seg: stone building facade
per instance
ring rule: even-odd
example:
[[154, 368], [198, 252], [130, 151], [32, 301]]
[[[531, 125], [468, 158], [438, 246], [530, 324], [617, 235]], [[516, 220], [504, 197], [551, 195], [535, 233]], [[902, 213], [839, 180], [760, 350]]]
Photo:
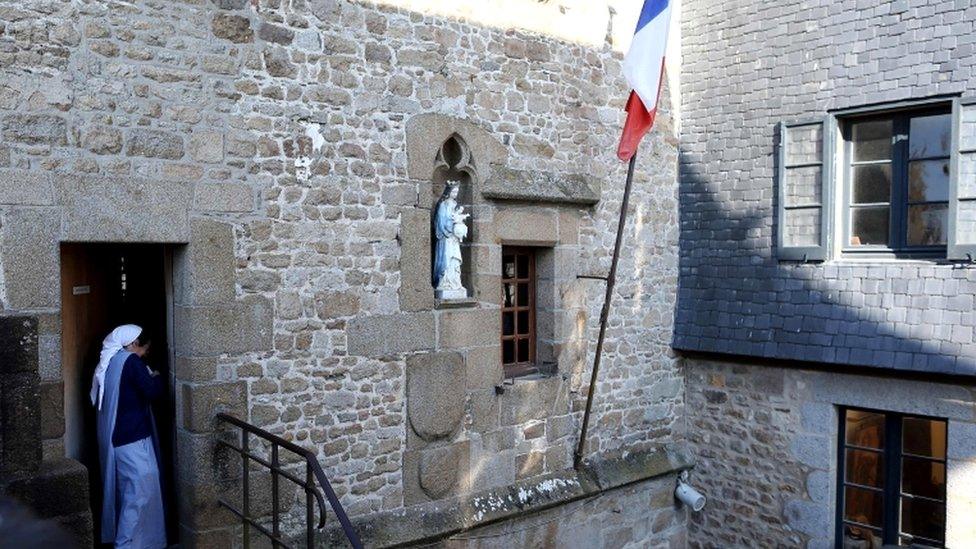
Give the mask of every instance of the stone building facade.
[[[967, 187], [972, 184], [972, 112], [965, 99], [976, 91], [972, 5], [940, 1], [863, 3], [839, 2], [725, 2], [719, 10], [713, 2], [692, 0], [683, 3], [680, 175], [680, 287], [673, 346], [684, 354], [688, 437], [699, 461], [694, 475], [712, 497], [709, 510], [689, 522], [690, 547], [770, 546], [833, 547], [842, 534], [836, 528], [856, 505], [839, 494], [852, 473], [837, 470], [845, 455], [841, 421], [850, 408], [896, 417], [922, 415], [948, 427], [945, 468], [940, 477], [946, 507], [944, 529], [933, 528], [949, 547], [971, 547], [976, 539], [971, 518], [976, 512], [976, 452], [974, 448], [976, 342], [973, 338], [976, 273], [959, 249], [969, 245]], [[857, 214], [861, 144], [858, 123], [895, 124], [892, 142], [882, 135], [879, 158], [907, 143], [910, 157], [924, 134], [913, 117], [924, 116], [943, 125], [942, 136], [929, 144], [947, 150], [937, 178], [949, 210], [927, 227], [941, 231], [944, 247], [934, 246], [924, 256], [881, 244], [865, 254]], [[895, 212], [900, 172], [912, 186], [921, 183], [911, 164], [902, 172], [896, 152], [884, 206]], [[884, 216], [893, 239], [905, 216]], [[898, 526], [898, 516], [885, 519], [885, 535]], [[907, 222], [912, 223], [912, 191], [909, 186]], [[912, 119], [899, 131], [898, 120]]]
[[[30, 2], [0, 4], [0, 306], [13, 359], [3, 363], [3, 488], [87, 536], [92, 532], [86, 470], [77, 462], [86, 437], [82, 420], [85, 362], [69, 363], [82, 321], [74, 301], [98, 294], [98, 285], [67, 278], [84, 255], [135, 244], [159, 254], [163, 283], [152, 296], [163, 299], [165, 347], [155, 351], [171, 375], [172, 481], [177, 495], [179, 540], [187, 547], [231, 546], [241, 531], [217, 498], [240, 498], [238, 459], [216, 445], [218, 412], [227, 412], [313, 450], [365, 540], [377, 545], [433, 540], [470, 531], [448, 544], [471, 545], [474, 533], [504, 546], [516, 539], [560, 540], [572, 546], [684, 545], [686, 517], [669, 496], [677, 473], [692, 463], [683, 446], [684, 380], [670, 345], [678, 276], [677, 139], [667, 100], [642, 151], [622, 261], [584, 469], [572, 470], [603, 291], [602, 284], [577, 275], [602, 275], [608, 270], [625, 171], [613, 155], [625, 100], [620, 51], [611, 5], [599, 1], [572, 8], [524, 1], [508, 22], [497, 13], [424, 2], [325, 0], [226, 0], [167, 2]], [[536, 374], [506, 381], [502, 364], [502, 261], [507, 246], [530, 248], [536, 259]], [[430, 283], [431, 211], [447, 178], [462, 180], [462, 201], [473, 214], [463, 273], [471, 298], [452, 302], [435, 301]], [[74, 502], [53, 510], [40, 504], [55, 489]], [[284, 493], [293, 520], [305, 516], [301, 496]], [[131, 288], [137, 275], [122, 261]]]

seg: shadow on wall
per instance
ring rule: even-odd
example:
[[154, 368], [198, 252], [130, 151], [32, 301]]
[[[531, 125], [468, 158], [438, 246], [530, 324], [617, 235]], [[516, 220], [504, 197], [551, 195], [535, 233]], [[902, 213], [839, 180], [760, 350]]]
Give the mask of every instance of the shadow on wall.
[[[972, 342], [972, 327], [954, 321], [972, 314], [972, 306], [941, 310], [931, 306], [922, 289], [924, 280], [935, 280], [945, 296], [937, 301], [948, 302], [953, 290], [976, 282], [976, 272], [960, 266], [828, 261], [824, 263], [787, 262], [776, 259], [776, 178], [769, 177], [770, 203], [761, 199], [766, 192], [737, 186], [732, 165], [726, 180], [714, 181], [695, 170], [700, 160], [679, 152], [680, 277], [673, 344], [675, 349], [958, 375], [976, 375], [976, 346]], [[779, 172], [774, 146], [772, 174]]]

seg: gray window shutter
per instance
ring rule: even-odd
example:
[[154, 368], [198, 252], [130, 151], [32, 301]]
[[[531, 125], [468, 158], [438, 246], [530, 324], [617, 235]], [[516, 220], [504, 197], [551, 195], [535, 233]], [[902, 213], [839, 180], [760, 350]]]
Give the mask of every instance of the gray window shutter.
[[831, 201], [833, 194], [833, 139], [835, 132], [835, 120], [831, 115], [823, 119], [794, 123], [779, 123], [779, 167], [777, 177], [778, 190], [777, 257], [783, 260], [812, 261], [827, 260], [829, 254]]
[[948, 234], [947, 258], [954, 260], [976, 260], [976, 97], [956, 98], [953, 103], [952, 118], [952, 140], [950, 174]]

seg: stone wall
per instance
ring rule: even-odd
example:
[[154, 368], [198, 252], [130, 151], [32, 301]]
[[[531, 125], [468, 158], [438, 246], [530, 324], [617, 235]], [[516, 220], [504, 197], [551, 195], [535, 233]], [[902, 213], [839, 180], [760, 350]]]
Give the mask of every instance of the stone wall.
[[674, 478], [641, 483], [569, 503], [563, 506], [518, 520], [510, 521], [475, 529], [453, 536], [434, 546], [449, 549], [479, 549], [523, 547], [554, 547], [570, 549], [613, 548], [625, 549], [638, 548], [677, 548], [686, 546], [685, 516], [689, 513], [682, 507], [677, 507], [673, 498]]
[[[38, 518], [50, 520], [51, 526], [41, 526], [50, 530], [52, 538], [58, 538], [58, 526], [71, 534], [79, 546], [90, 546], [92, 542], [92, 517], [89, 507], [89, 495], [86, 469], [79, 463], [61, 456], [51, 459], [42, 459], [42, 438], [38, 365], [38, 324], [36, 319], [26, 316], [0, 316], [0, 497], [9, 497], [29, 507]], [[8, 512], [19, 512], [8, 508]]]
[[776, 126], [779, 122], [821, 118], [829, 111], [879, 103], [976, 92], [973, 21], [976, 8], [948, 0], [879, 3], [871, 6], [827, 0], [769, 2], [746, 0], [717, 4], [708, 0], [690, 0], [683, 3], [681, 175], [681, 286], [674, 344], [680, 349], [970, 375], [976, 373], [973, 297], [976, 292], [976, 271], [938, 261], [873, 261], [845, 259], [816, 264], [777, 261], [774, 242]]
[[[607, 272], [625, 169], [613, 156], [626, 92], [620, 73], [620, 54], [608, 43], [597, 46], [367, 2], [338, 1], [218, 0], [206, 2], [67, 3], [32, 1], [0, 6], [0, 223], [3, 312], [30, 311], [42, 318], [42, 388], [53, 395], [40, 410], [49, 425], [46, 455], [60, 455], [58, 245], [60, 241], [161, 242], [173, 244], [178, 463], [185, 542], [224, 542], [227, 515], [214, 507], [214, 484], [234, 473], [213, 460], [213, 413], [224, 409], [316, 450], [349, 513], [359, 517], [498, 486], [568, 468], [585, 396], [603, 286], [575, 276]], [[667, 104], [641, 154], [622, 262], [587, 456], [612, 455], [671, 442], [681, 436], [682, 380], [669, 346], [677, 277], [676, 142]], [[438, 150], [455, 135], [470, 151], [474, 241], [470, 250], [473, 300], [456, 309], [433, 302], [427, 283], [428, 226]], [[543, 343], [558, 372], [545, 379], [521, 380], [495, 395], [501, 373], [497, 344], [500, 247], [508, 242], [541, 246], [546, 262]], [[458, 472], [455, 479], [420, 473], [446, 464]]]
[[976, 535], [971, 518], [976, 511], [976, 448], [973, 443], [976, 426], [976, 385], [799, 369], [788, 363], [760, 365], [685, 357], [689, 443], [698, 460], [691, 482], [710, 498], [704, 512], [689, 515], [689, 547], [834, 547], [837, 471], [838, 405], [947, 418], [948, 422], [947, 479], [947, 547], [968, 547]]

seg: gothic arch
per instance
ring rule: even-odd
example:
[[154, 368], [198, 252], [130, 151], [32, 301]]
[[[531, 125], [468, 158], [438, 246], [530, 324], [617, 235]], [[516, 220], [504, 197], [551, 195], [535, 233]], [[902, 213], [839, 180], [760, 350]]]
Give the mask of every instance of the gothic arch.
[[421, 114], [413, 117], [406, 123], [407, 165], [408, 177], [417, 180], [428, 180], [434, 171], [440, 150], [433, 150], [432, 145], [440, 146], [455, 136], [463, 140], [476, 162], [471, 171], [476, 186], [488, 177], [491, 165], [506, 163], [508, 152], [506, 147], [500, 143], [485, 129], [469, 121], [441, 114]]

